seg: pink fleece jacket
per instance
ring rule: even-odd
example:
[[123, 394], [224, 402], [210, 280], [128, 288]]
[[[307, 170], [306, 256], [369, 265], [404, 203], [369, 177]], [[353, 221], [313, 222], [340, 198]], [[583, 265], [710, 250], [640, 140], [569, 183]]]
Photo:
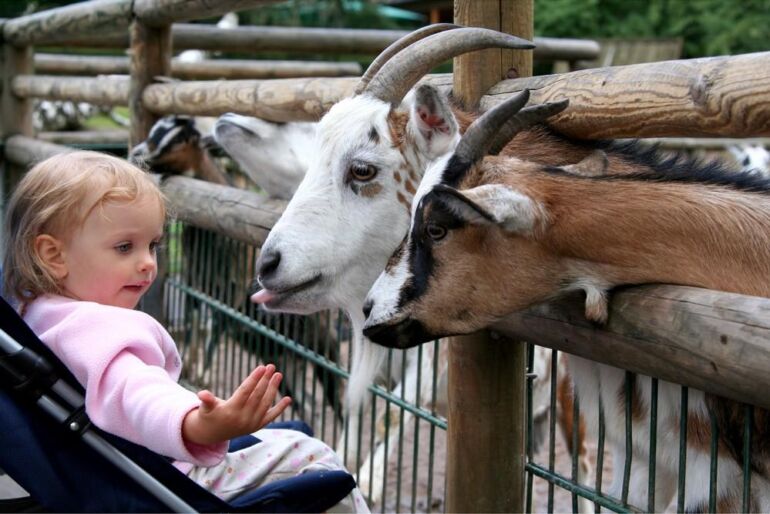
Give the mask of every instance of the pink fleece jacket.
[[97, 427], [148, 448], [155, 452], [178, 460], [177, 467], [185, 473], [194, 465], [211, 466], [221, 462], [227, 449], [227, 443], [206, 446], [183, 442], [181, 426], [185, 415], [200, 404], [196, 394], [177, 384], [181, 369], [181, 360], [173, 340], [163, 327], [149, 315], [138, 311], [75, 300], [55, 295], [45, 295], [35, 300], [25, 308], [24, 319], [44, 343], [48, 345], [86, 389], [86, 412]]

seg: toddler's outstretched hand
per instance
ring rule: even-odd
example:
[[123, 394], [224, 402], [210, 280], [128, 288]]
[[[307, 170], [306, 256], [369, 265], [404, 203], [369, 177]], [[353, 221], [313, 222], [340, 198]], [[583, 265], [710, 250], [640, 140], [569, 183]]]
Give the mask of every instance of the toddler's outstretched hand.
[[235, 437], [255, 432], [277, 418], [291, 403], [291, 398], [283, 397], [277, 404], [273, 405], [282, 377], [282, 373], [276, 373], [274, 364], [265, 366], [259, 365], [242, 383], [228, 400], [220, 399], [209, 391], [205, 390], [198, 393], [201, 403], [200, 407], [189, 412], [182, 423], [182, 434], [185, 441], [205, 445], [226, 441]]

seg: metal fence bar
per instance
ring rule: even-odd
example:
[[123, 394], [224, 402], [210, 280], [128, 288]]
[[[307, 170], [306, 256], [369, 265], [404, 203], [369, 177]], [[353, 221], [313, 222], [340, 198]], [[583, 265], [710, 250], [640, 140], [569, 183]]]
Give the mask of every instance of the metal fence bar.
[[647, 509], [650, 513], [655, 511], [656, 466], [657, 462], [657, 431], [658, 397], [658, 380], [652, 377], [651, 382], [651, 388], [650, 393], [651, 397], [650, 406], [650, 445], [648, 467], [648, 502]]
[[709, 502], [708, 509], [710, 513], [716, 512], [716, 495], [718, 475], [718, 447], [719, 429], [716, 417], [710, 410], [709, 414], [711, 431], [710, 448], [710, 474], [709, 497]]
[[628, 503], [628, 499], [630, 476], [633, 452], [632, 426], [632, 396], [635, 390], [634, 386], [637, 377], [630, 372], [626, 370], [624, 380], [625, 404], [625, 455], [623, 477], [621, 500], [624, 505]]
[[[558, 350], [552, 350], [550, 377], [550, 401], [549, 424], [549, 440], [548, 469], [551, 474], [555, 476], [555, 429], [556, 411], [557, 370]], [[548, 489], [548, 502], [547, 511], [550, 513], [554, 511], [554, 488], [555, 482], [549, 480]]]
[[[534, 456], [534, 430], [533, 407], [533, 382], [536, 376], [534, 372], [534, 357], [535, 349], [533, 343], [527, 343], [527, 366], [526, 395], [527, 407], [526, 412], [527, 428], [526, 451], [528, 462], [533, 462]], [[534, 475], [527, 472], [525, 511], [532, 512], [533, 488], [533, 479]]]
[[677, 508], [678, 512], [683, 512], [686, 504], [685, 497], [687, 445], [687, 432], [688, 410], [688, 388], [682, 385], [681, 390], [680, 438], [679, 459], [678, 490], [677, 495]]
[[744, 423], [743, 454], [743, 476], [744, 478], [742, 500], [742, 512], [750, 512], [752, 507], [751, 502], [751, 445], [753, 425], [754, 407], [749, 405], [744, 405], [744, 412], [745, 416]]

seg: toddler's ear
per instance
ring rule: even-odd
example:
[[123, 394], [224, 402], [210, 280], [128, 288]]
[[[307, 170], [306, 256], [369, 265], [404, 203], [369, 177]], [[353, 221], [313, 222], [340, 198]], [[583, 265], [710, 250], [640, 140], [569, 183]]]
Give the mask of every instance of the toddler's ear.
[[46, 234], [40, 234], [35, 239], [34, 249], [41, 263], [45, 266], [52, 276], [58, 280], [64, 279], [67, 274], [67, 268], [63, 253], [63, 243], [53, 236]]

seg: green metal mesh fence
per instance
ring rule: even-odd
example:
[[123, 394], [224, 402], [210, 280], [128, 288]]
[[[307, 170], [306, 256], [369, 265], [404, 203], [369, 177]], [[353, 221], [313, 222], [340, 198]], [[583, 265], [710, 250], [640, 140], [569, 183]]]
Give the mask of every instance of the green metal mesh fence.
[[[350, 364], [350, 326], [341, 312], [326, 312], [304, 317], [263, 313], [247, 300], [258, 249], [211, 232], [176, 222], [170, 225], [166, 256], [165, 315], [168, 328], [178, 344], [184, 361], [183, 381], [193, 388], [207, 388], [221, 396], [227, 396], [259, 362], [273, 362], [285, 375], [282, 393], [295, 399], [285, 418], [301, 419], [312, 426], [317, 436], [339, 451], [376, 512], [443, 512], [446, 420], [442, 414], [445, 361], [442, 342], [425, 345], [408, 358], [404, 352], [391, 351], [384, 376], [392, 377], [370, 388], [370, 408], [363, 409], [346, 421], [344, 415], [344, 391]], [[527, 512], [653, 511], [656, 501], [658, 441], [658, 380], [649, 380], [649, 438], [635, 440], [633, 404], [624, 401], [625, 448], [643, 444], [650, 455], [643, 467], [633, 462], [632, 452], [623, 451], [624, 459], [614, 457], [606, 436], [605, 410], [599, 401], [597, 432], [580, 434], [580, 423], [573, 423], [573, 433], [560, 434], [556, 419], [565, 414], [558, 400], [558, 352], [547, 350], [538, 352], [529, 344], [527, 474], [526, 508]], [[688, 436], [694, 429], [683, 416], [679, 424], [680, 436], [675, 497], [668, 510], [684, 511], [687, 480]], [[753, 407], [746, 406], [743, 412], [744, 424], [740, 465], [744, 476], [740, 507], [744, 512], [751, 507], [751, 455]], [[708, 480], [697, 486], [709, 489], [707, 512], [717, 511], [718, 469], [716, 457], [720, 451], [717, 422], [711, 413]], [[614, 469], [622, 481], [618, 499], [606, 494]], [[643, 505], [630, 505], [628, 500], [642, 481], [647, 492]], [[632, 398], [632, 387], [640, 387], [636, 376], [626, 371], [623, 397]], [[535, 358], [548, 358], [548, 381], [536, 373]], [[580, 457], [589, 460], [593, 476], [579, 477]], [[687, 387], [681, 387], [680, 408], [686, 413], [689, 396]], [[548, 391], [546, 405], [535, 404], [534, 398], [542, 395], [542, 387]], [[570, 407], [573, 420], [582, 417], [578, 401]], [[646, 472], [643, 480], [631, 476], [635, 464]], [[584, 442], [588, 451], [583, 456], [572, 450]], [[547, 416], [547, 424], [535, 423], [542, 416]], [[421, 391], [416, 396], [406, 389]]]

